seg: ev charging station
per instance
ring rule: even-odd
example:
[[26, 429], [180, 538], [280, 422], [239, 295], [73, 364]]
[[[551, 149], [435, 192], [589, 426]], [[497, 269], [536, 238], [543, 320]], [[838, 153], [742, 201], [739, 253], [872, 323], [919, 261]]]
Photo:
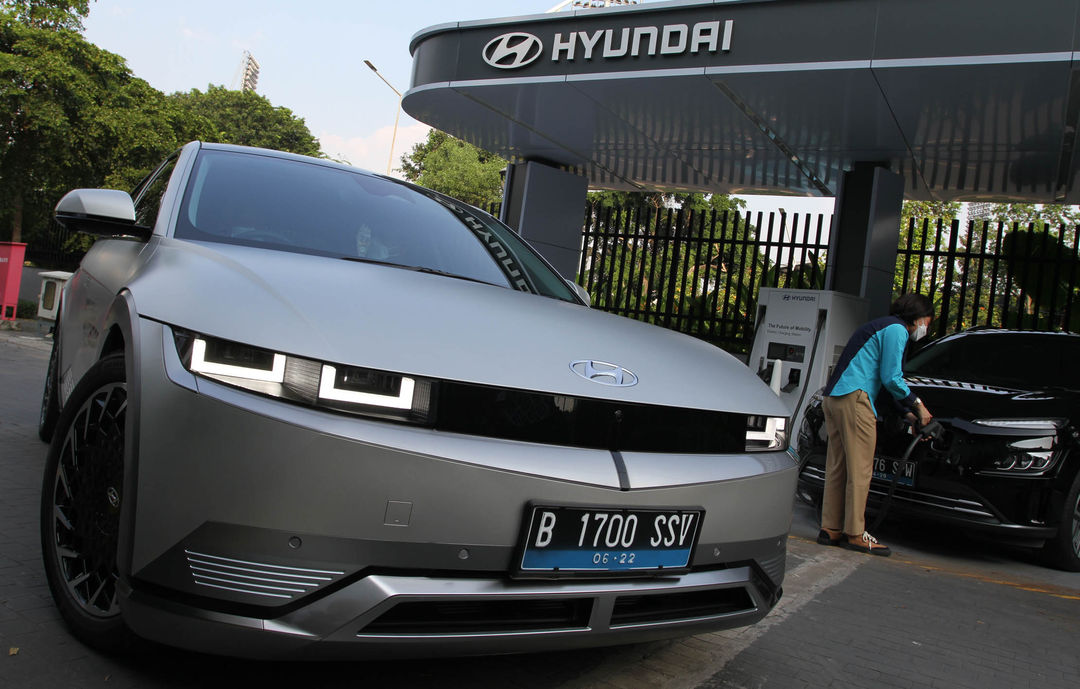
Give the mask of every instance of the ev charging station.
[[796, 438], [801, 424], [805, 399], [825, 385], [852, 333], [866, 320], [868, 302], [865, 298], [834, 291], [795, 289], [761, 288], [759, 292], [754, 341], [748, 363], [772, 388], [790, 410], [792, 438]]

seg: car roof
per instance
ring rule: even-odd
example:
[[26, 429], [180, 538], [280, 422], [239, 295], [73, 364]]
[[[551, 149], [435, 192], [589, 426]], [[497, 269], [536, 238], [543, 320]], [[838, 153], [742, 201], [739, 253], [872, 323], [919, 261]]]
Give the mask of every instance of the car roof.
[[965, 330], [943, 336], [939, 341], [949, 340], [962, 337], [973, 336], [1001, 335], [1017, 336], [1046, 337], [1080, 338], [1080, 334], [1070, 332], [1029, 330], [1021, 329], [1004, 328], [989, 326], [975, 326]]
[[203, 150], [212, 150], [261, 155], [321, 165], [384, 178], [397, 182], [401, 180], [347, 164], [332, 160], [272, 149], [221, 143], [212, 143], [199, 141], [195, 143]]

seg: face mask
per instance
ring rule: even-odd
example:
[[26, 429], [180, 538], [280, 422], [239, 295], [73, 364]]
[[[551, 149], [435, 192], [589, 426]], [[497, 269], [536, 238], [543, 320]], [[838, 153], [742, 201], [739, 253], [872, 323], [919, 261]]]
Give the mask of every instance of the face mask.
[[917, 341], [925, 337], [928, 331], [928, 326], [925, 324], [921, 324], [917, 326], [915, 331], [911, 334], [911, 338], [913, 341]]

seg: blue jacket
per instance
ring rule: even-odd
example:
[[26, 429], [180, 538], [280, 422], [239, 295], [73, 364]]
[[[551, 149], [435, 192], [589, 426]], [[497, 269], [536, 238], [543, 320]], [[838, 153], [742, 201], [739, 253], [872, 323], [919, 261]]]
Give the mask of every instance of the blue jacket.
[[902, 364], [904, 351], [909, 338], [909, 333], [903, 320], [893, 315], [873, 320], [861, 326], [850, 338], [822, 393], [827, 396], [842, 396], [857, 390], [865, 390], [872, 408], [882, 385], [904, 407], [912, 407], [916, 398], [903, 379]]

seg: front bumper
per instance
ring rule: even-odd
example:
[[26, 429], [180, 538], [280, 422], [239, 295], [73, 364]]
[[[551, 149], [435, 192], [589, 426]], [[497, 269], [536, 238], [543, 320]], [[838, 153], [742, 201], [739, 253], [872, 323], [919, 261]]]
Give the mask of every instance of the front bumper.
[[[139, 323], [139, 353], [129, 395], [133, 405], [132, 452], [128, 460], [120, 560], [124, 620], [141, 636], [197, 650], [255, 657], [369, 656], [498, 653], [633, 642], [748, 624], [763, 617], [779, 597], [797, 468], [786, 453], [724, 456], [680, 456], [625, 452], [622, 478], [607, 452], [464, 436], [322, 412], [257, 396], [190, 375], [179, 363], [168, 327], [145, 319]], [[689, 572], [674, 576], [517, 580], [511, 578], [526, 508], [530, 502], [628, 507], [693, 506], [706, 510]]]
[[[889, 506], [890, 513], [919, 517], [934, 521], [953, 524], [972, 531], [988, 533], [1013, 542], [1037, 546], [1057, 533], [1057, 527], [1034, 524], [1020, 524], [1012, 522], [988, 500], [975, 491], [930, 491], [897, 486]], [[824, 487], [824, 466], [807, 463], [800, 472], [798, 479], [798, 493], [819, 505], [822, 498]], [[877, 509], [889, 493], [890, 483], [874, 478], [869, 487], [868, 508]], [[1022, 493], [1030, 487], [1022, 484], [1016, 486], [1015, 490]]]
[[490, 654], [552, 650], [646, 641], [750, 624], [764, 617], [782, 593], [761, 579], [749, 565], [655, 580], [567, 582], [516, 582], [501, 578], [467, 578], [370, 575], [290, 613], [271, 619], [211, 611], [138, 589], [126, 591], [122, 599], [125, 621], [140, 636], [196, 650], [257, 658], [329, 659]]

